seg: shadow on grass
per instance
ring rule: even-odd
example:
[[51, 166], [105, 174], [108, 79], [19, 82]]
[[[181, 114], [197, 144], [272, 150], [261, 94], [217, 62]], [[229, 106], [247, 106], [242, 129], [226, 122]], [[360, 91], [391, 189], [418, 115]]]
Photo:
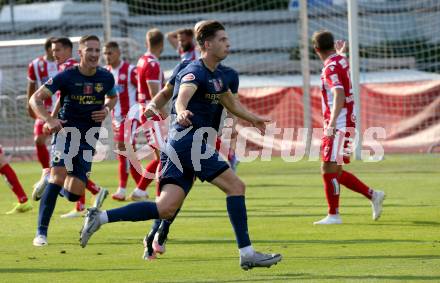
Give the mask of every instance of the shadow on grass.
[[[349, 280], [406, 280], [410, 281], [421, 280], [439, 280], [440, 276], [436, 276], [410, 275], [322, 275], [302, 273], [287, 273], [283, 274], [277, 274], [275, 276], [280, 277], [284, 280], [295, 279], [324, 280], [334, 279]], [[275, 275], [262, 275], [263, 276], [273, 276]]]
[[139, 268], [140, 269], [126, 268], [106, 268], [108, 269], [103, 268], [93, 269], [71, 268], [22, 268], [24, 267], [17, 268], [10, 267], [6, 268], [0, 268], [0, 274], [3, 273], [51, 273], [72, 272], [96, 272], [117, 271], [140, 271], [145, 269]]

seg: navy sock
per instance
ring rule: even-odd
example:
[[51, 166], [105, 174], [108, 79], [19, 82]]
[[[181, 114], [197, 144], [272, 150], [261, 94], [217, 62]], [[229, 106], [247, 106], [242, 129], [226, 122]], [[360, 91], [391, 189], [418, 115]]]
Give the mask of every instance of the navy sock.
[[108, 222], [126, 221], [143, 221], [151, 219], [158, 219], [159, 215], [156, 203], [152, 202], [137, 202], [129, 204], [123, 207], [118, 208], [109, 210], [107, 210]]
[[155, 219], [153, 222], [150, 232], [148, 233], [148, 237], [152, 239], [157, 231], [158, 231], [159, 227], [161, 224], [162, 220], [160, 219]]
[[171, 225], [177, 216], [180, 211], [180, 209], [178, 209], [172, 218], [168, 220], [162, 220], [162, 221], [158, 230], [159, 235], [158, 240], [159, 245], [163, 245], [163, 244], [167, 239], [167, 237], [169, 233], [169, 229]]
[[247, 220], [247, 216], [245, 202], [245, 196], [229, 196], [226, 198], [227, 206], [227, 210], [229, 215], [230, 221], [233, 227], [236, 236], [236, 240], [239, 248], [242, 248], [251, 245], [251, 243], [248, 232]]
[[49, 183], [46, 187], [40, 201], [38, 220], [38, 234], [47, 236], [47, 232], [50, 220], [54, 210], [58, 196], [59, 192], [60, 192], [62, 187], [53, 183]]
[[70, 192], [64, 188], [62, 188], [59, 194], [68, 200], [68, 201], [73, 202], [77, 202], [81, 197], [80, 195], [76, 195], [76, 194]]

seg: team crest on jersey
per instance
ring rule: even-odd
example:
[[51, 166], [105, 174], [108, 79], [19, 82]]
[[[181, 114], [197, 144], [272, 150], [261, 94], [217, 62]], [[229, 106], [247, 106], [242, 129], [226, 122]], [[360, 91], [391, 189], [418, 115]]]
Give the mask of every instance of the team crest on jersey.
[[181, 80], [182, 82], [191, 81], [195, 80], [195, 75], [193, 73], [189, 73], [185, 75]]
[[84, 83], [83, 88], [83, 93], [86, 94], [93, 94], [93, 83]]
[[98, 93], [102, 92], [104, 88], [102, 83], [96, 83], [94, 88], [97, 93]]
[[347, 62], [345, 58], [344, 58], [340, 60], [339, 63], [343, 68], [346, 68], [347, 66]]
[[213, 79], [212, 82], [214, 86], [214, 89], [218, 92], [219, 90], [220, 92], [223, 87], [223, 83], [221, 79]]
[[125, 74], [120, 74], [119, 76], [119, 80], [123, 81], [127, 79], [125, 78], [127, 78]]

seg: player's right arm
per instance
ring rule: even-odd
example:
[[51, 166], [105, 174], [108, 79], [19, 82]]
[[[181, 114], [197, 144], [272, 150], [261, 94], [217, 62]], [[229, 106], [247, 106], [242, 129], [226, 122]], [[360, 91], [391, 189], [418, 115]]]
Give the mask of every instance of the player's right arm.
[[197, 89], [197, 86], [193, 84], [187, 83], [185, 84], [181, 84], [179, 88], [178, 96], [176, 101], [175, 106], [177, 117], [177, 122], [181, 125], [186, 127], [192, 125], [192, 123], [190, 119], [193, 115], [192, 111], [187, 110], [188, 103], [195, 93]]
[[52, 92], [47, 88], [43, 84], [30, 98], [29, 103], [36, 116], [46, 122], [47, 125], [51, 133], [60, 131], [62, 127], [62, 121], [58, 119], [51, 116], [44, 105], [44, 100], [49, 98], [52, 96]]
[[178, 47], [178, 45], [177, 32], [173, 31], [175, 32], [170, 32], [166, 34], [166, 37], [169, 42], [173, 47], [175, 49], [179, 48]]
[[31, 62], [28, 67], [28, 74], [27, 93], [27, 101], [28, 101], [27, 105], [27, 109], [30, 116], [31, 117], [35, 119], [37, 118], [35, 114], [30, 106], [29, 101], [32, 95], [36, 90], [36, 78], [35, 71], [33, 67], [33, 63]]
[[144, 114], [147, 118], [149, 118], [155, 115], [160, 112], [164, 112], [160, 110], [167, 104], [167, 102], [171, 99], [173, 92], [174, 87], [171, 83], [167, 83], [164, 88], [161, 89], [158, 94], [154, 96], [150, 103], [147, 104]]

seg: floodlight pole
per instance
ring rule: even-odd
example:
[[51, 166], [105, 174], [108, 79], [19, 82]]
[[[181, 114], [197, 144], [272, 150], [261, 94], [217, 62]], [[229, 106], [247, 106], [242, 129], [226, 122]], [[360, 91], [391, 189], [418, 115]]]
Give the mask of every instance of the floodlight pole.
[[110, 41], [111, 37], [111, 1], [109, 0], [102, 0], [103, 15], [103, 19], [104, 37], [104, 41], [106, 42]]
[[348, 10], [348, 23], [349, 45], [349, 52], [350, 56], [349, 60], [350, 65], [352, 88], [353, 93], [354, 97], [356, 118], [357, 118], [356, 126], [357, 136], [357, 141], [355, 147], [355, 158], [360, 161], [361, 157], [362, 143], [361, 110], [360, 87], [360, 77], [359, 73], [360, 65], [359, 54], [359, 50], [358, 13], [358, 4], [356, 0], [347, 0]]
[[310, 71], [309, 48], [308, 23], [308, 19], [307, 0], [299, 0], [299, 12], [301, 32], [300, 48], [301, 66], [301, 70], [303, 81], [303, 118], [304, 122], [303, 126], [307, 131], [306, 145], [305, 152], [306, 156], [308, 156], [310, 151], [311, 143], [312, 132], [311, 119], [310, 84]]

